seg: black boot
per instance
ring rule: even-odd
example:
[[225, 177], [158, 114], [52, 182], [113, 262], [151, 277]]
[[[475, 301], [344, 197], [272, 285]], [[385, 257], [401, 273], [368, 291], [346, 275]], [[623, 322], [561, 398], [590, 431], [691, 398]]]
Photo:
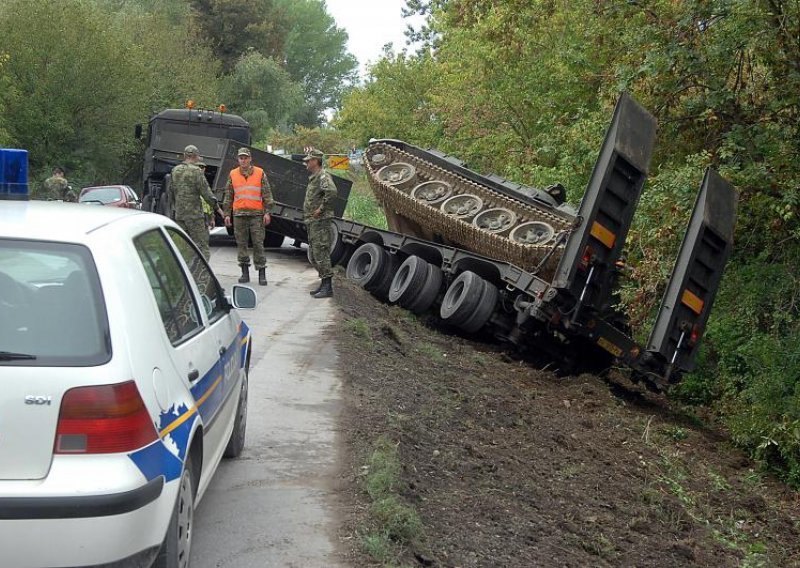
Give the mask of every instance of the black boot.
[[321, 286], [318, 292], [313, 295], [314, 298], [328, 298], [333, 296], [333, 292], [331, 278], [327, 277], [328, 278], [323, 278]]
[[264, 286], [268, 285], [267, 284], [267, 280], [265, 272], [266, 268], [260, 268], [259, 270], [258, 268], [258, 273], [259, 285]]
[[308, 293], [312, 296], [313, 296], [321, 290], [323, 283], [321, 282], [323, 282], [321, 279], [317, 287]]
[[241, 277], [238, 280], [239, 283], [248, 283], [250, 282], [249, 271], [249, 266], [247, 265], [241, 265], [242, 273]]

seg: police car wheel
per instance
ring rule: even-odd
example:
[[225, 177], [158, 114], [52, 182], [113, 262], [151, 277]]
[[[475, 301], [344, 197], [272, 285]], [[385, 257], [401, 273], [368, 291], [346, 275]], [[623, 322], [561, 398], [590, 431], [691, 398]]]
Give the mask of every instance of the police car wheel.
[[248, 373], [246, 373], [242, 385], [241, 393], [234, 425], [231, 435], [223, 455], [226, 458], [234, 458], [239, 457], [244, 448], [247, 417], [248, 383]]
[[193, 528], [195, 497], [196, 492], [191, 457], [185, 461], [183, 472], [180, 479], [177, 499], [164, 541], [154, 564], [152, 568], [185, 568], [189, 566]]

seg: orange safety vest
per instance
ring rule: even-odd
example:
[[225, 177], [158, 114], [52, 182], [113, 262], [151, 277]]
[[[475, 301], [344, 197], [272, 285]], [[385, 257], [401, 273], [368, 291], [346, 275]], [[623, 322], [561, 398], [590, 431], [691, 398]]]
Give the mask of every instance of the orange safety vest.
[[234, 191], [233, 200], [233, 211], [264, 211], [264, 206], [262, 199], [262, 187], [263, 169], [254, 166], [250, 176], [246, 177], [241, 173], [240, 168], [235, 168], [230, 172], [230, 176]]

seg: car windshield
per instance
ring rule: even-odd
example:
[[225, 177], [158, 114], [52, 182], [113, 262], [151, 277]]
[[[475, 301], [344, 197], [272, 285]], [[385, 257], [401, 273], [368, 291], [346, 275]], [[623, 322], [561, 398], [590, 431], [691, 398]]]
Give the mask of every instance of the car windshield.
[[0, 365], [49, 366], [92, 366], [105, 363], [110, 359], [111, 351], [108, 323], [102, 291], [92, 256], [88, 249], [82, 245], [9, 239], [0, 239]]
[[116, 187], [99, 187], [86, 189], [80, 194], [79, 202], [95, 201], [99, 201], [105, 204], [118, 202], [122, 200], [122, 191]]

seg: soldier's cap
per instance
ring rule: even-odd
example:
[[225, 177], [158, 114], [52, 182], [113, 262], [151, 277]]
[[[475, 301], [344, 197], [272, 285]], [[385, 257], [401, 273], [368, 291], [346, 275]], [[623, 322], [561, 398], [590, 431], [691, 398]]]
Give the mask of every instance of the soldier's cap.
[[304, 163], [314, 159], [318, 160], [321, 165], [322, 161], [323, 163], [324, 155], [322, 151], [316, 149], [312, 149], [303, 159]]
[[246, 156], [250, 157], [251, 153], [249, 149], [243, 147], [239, 149], [237, 153], [237, 157], [240, 156]]
[[195, 155], [199, 155], [199, 149], [194, 145], [189, 145], [185, 147], [184, 151], [184, 155], [190, 156]]

